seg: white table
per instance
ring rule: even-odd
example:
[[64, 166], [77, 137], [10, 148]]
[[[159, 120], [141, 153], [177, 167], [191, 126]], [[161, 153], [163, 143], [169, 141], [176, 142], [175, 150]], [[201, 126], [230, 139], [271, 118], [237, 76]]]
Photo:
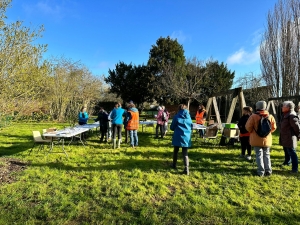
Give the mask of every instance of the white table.
[[[99, 127], [99, 122], [96, 122], [92, 124], [78, 125], [74, 127], [70, 128], [63, 128], [65, 129], [49, 132], [47, 132], [42, 135], [45, 137], [51, 137], [53, 143], [53, 138], [57, 138], [61, 139], [63, 153], [65, 153], [67, 157], [69, 157], [68, 156], [64, 148], [64, 139], [67, 138], [71, 138], [71, 139], [68, 145], [70, 145], [72, 142], [75, 136], [78, 136], [80, 142], [84, 145], [84, 141], [85, 141], [82, 137], [82, 133], [86, 132], [92, 129]], [[51, 148], [49, 152], [50, 153], [52, 152], [53, 148]]]
[[149, 125], [147, 126], [152, 125], [154, 126], [156, 123], [157, 125], [157, 121], [141, 121], [138, 123], [142, 125], [142, 133], [143, 131], [144, 125], [147, 125], [145, 126]]

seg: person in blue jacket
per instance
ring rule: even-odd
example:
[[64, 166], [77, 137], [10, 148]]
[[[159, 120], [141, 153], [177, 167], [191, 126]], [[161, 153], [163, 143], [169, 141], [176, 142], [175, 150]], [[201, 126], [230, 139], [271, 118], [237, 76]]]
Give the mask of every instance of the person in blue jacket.
[[121, 109], [121, 103], [116, 102], [115, 105], [114, 109], [112, 111], [110, 116], [112, 125], [113, 147], [115, 150], [116, 146], [116, 134], [118, 134], [118, 148], [120, 148], [121, 140], [122, 142], [122, 136], [121, 131], [122, 133], [123, 119], [123, 115], [125, 111], [122, 107]]
[[80, 111], [78, 115], [79, 122], [78, 120], [79, 125], [82, 125], [87, 124], [87, 123], [89, 116], [87, 112], [86, 113], [86, 108], [87, 107], [83, 106]]
[[192, 121], [189, 113], [185, 104], [180, 104], [179, 106], [179, 110], [175, 116], [173, 118], [170, 128], [173, 132], [174, 130], [172, 141], [172, 145], [174, 146], [173, 157], [173, 162], [171, 166], [172, 168], [176, 169], [177, 158], [180, 146], [182, 149], [182, 153], [184, 165], [184, 169], [183, 173], [187, 175], [189, 175], [189, 166], [188, 149], [191, 145], [192, 123]]

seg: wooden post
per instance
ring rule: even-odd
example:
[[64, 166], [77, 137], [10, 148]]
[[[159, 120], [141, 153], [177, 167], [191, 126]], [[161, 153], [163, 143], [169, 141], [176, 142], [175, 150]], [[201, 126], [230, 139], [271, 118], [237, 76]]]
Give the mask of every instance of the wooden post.
[[213, 103], [215, 111], [217, 122], [220, 127], [222, 123], [221, 124], [221, 120], [219, 110], [217, 104], [216, 98], [214, 96], [213, 99]]
[[231, 123], [235, 107], [238, 99], [238, 95], [236, 95], [233, 99], [231, 105], [229, 113], [227, 118], [226, 123]]

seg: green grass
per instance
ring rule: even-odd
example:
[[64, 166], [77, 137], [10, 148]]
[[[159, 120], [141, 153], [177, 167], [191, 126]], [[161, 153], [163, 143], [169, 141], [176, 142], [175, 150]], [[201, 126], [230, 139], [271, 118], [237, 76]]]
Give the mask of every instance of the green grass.
[[[45, 150], [38, 152], [36, 147], [29, 156], [29, 151], [33, 143], [31, 131], [55, 126], [63, 128], [63, 124], [56, 124], [38, 123], [32, 124], [20, 123], [4, 128], [0, 132], [0, 153], [2, 157], [16, 158], [29, 163], [26, 170], [15, 174], [17, 181], [10, 184], [1, 184], [0, 193], [0, 224], [66, 224], [70, 225], [81, 224], [300, 224], [300, 183], [298, 175], [289, 175], [289, 167], [281, 168], [283, 160], [283, 152], [278, 144], [278, 134], [273, 135], [274, 143], [271, 154], [273, 173], [271, 177], [259, 177], [255, 176], [256, 165], [239, 158], [240, 151], [238, 147], [229, 149], [207, 146], [197, 140], [189, 150], [190, 164], [190, 176], [182, 175], [183, 163], [180, 156], [178, 163], [178, 171], [169, 168], [172, 158], [171, 133], [163, 140], [153, 139], [153, 130], [149, 128], [147, 132], [139, 132], [139, 148], [133, 149], [123, 144], [121, 149], [111, 150], [111, 143], [99, 143], [98, 138], [95, 133], [88, 140], [88, 146], [74, 145], [66, 147], [69, 157], [61, 153], [55, 153], [45, 156]], [[59, 151], [61, 146], [55, 146], [54, 151]]]

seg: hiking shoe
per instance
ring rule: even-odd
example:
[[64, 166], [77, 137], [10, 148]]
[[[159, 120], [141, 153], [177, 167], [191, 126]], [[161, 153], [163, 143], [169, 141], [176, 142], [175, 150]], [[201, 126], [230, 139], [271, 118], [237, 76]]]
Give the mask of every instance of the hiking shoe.
[[272, 173], [271, 172], [267, 172], [266, 171], [265, 176], [271, 176]]
[[245, 156], [245, 157], [249, 162], [251, 160], [251, 156], [249, 155]]
[[171, 165], [170, 163], [170, 167], [173, 169], [177, 169], [176, 165], [175, 165], [172, 163]]

